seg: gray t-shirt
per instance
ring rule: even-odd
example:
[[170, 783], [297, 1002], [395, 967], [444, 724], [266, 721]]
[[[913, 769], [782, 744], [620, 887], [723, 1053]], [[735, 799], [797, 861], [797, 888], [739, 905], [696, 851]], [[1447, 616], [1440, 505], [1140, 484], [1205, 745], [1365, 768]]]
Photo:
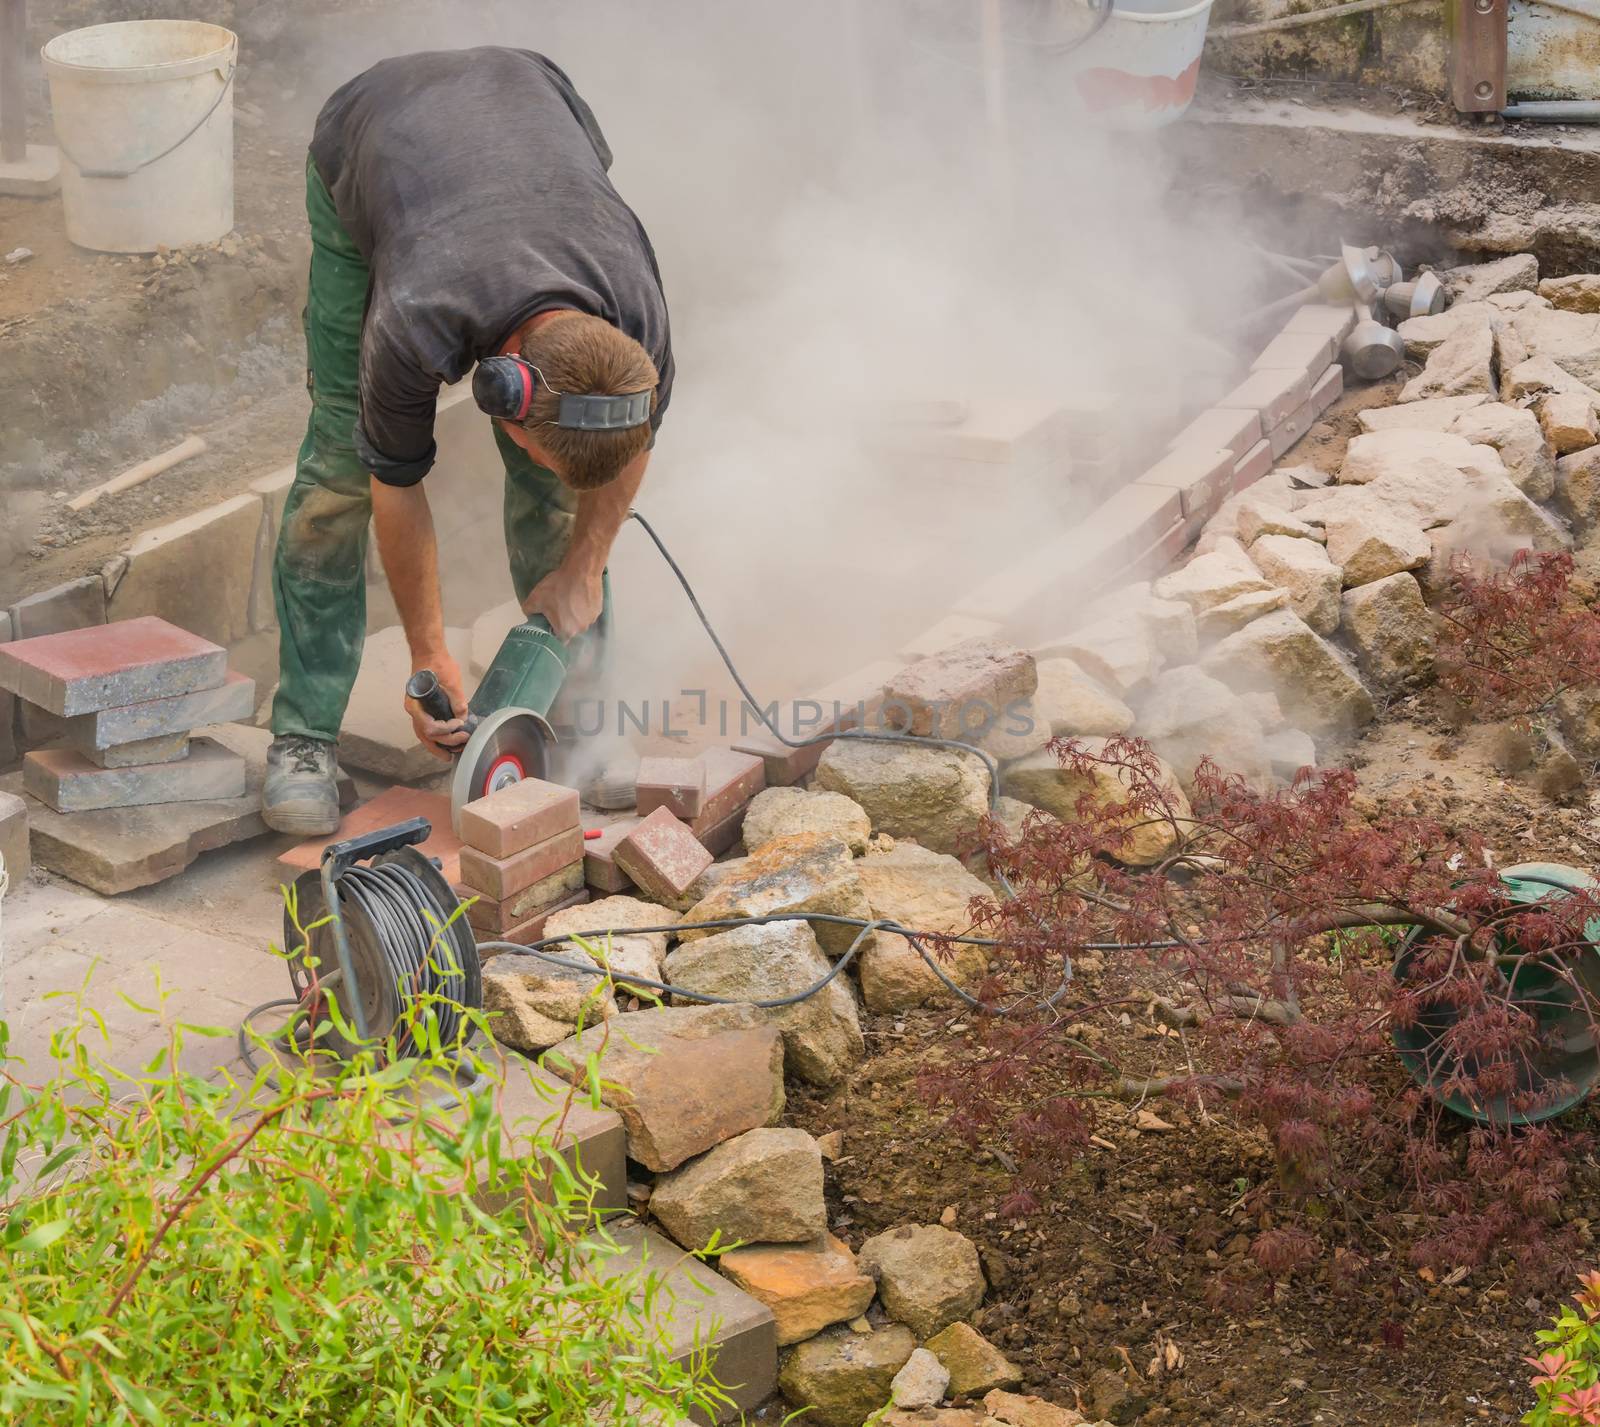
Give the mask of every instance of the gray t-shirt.
[[667, 408], [674, 375], [668, 315], [655, 255], [645, 231], [606, 177], [612, 155], [591, 111], [556, 64], [530, 51], [486, 47], [422, 53], [382, 61], [335, 91], [319, 114], [310, 150], [346, 231], [370, 264], [372, 276], [360, 352], [360, 414], [353, 439], [376, 478], [393, 486], [414, 484], [435, 462], [434, 419], [439, 386], [462, 378], [479, 359], [497, 353], [515, 328], [540, 311], [566, 307], [602, 317], [641, 343], [661, 374], [653, 427]]

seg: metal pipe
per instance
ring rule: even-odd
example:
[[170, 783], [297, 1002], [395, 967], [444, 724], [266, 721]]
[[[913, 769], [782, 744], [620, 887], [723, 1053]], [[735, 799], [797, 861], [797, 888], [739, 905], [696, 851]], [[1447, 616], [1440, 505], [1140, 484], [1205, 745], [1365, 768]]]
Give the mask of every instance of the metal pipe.
[[1504, 118], [1543, 122], [1590, 123], [1600, 122], [1600, 99], [1577, 100], [1529, 101], [1508, 105], [1500, 112]]

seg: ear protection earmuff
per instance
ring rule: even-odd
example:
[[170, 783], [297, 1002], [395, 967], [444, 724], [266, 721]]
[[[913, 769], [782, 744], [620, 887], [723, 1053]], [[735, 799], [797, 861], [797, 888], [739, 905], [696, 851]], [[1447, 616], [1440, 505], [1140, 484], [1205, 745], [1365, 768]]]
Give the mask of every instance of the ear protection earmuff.
[[[506, 355], [487, 358], [479, 362], [473, 376], [472, 389], [477, 406], [491, 416], [520, 424], [526, 421], [539, 383], [544, 382], [541, 372], [521, 356]], [[570, 429], [596, 431], [625, 429], [645, 424], [650, 418], [652, 390], [616, 395], [558, 393], [545, 382], [546, 387], [558, 396], [557, 426]]]

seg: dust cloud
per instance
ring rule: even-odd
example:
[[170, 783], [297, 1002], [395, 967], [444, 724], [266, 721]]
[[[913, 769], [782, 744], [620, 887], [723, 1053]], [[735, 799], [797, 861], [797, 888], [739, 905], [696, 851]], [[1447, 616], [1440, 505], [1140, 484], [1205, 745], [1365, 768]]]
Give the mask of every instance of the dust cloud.
[[[863, 418], [886, 400], [1058, 399], [1112, 393], [1130, 467], [1166, 442], [1184, 411], [1209, 402], [1231, 376], [1219, 337], [1259, 293], [1259, 265], [1237, 241], [1241, 218], [1224, 201], [1198, 204], [1160, 136], [1099, 131], [1073, 113], [1066, 60], [1036, 40], [1076, 34], [1088, 14], [1078, 5], [1009, 2], [1004, 108], [991, 105], [974, 0], [697, 0], [688, 4], [595, 0], [582, 4], [436, 5], [403, 32], [361, 32], [356, 17], [333, 15], [302, 93], [322, 94], [382, 54], [487, 42], [537, 48], [564, 66], [595, 110], [617, 156], [612, 176], [655, 242], [672, 308], [679, 381], [639, 504], [658, 526], [763, 699], [796, 696], [892, 652], [1003, 563], [1079, 521], [1094, 500], [1058, 474], [1012, 490], [1002, 467], [976, 465], [963, 484], [931, 480], [924, 460], [891, 459], [863, 435]], [[722, 688], [705, 636], [640, 530], [625, 527], [616, 551], [618, 699], [659, 705], [687, 686]]]

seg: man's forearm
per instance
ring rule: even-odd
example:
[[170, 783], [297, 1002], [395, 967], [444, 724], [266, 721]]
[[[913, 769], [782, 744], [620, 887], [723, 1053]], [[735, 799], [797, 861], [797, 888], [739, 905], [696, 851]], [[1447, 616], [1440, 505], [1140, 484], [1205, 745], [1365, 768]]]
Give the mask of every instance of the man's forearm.
[[617, 534], [626, 518], [641, 484], [650, 457], [647, 450], [626, 466], [615, 480], [602, 488], [580, 493], [572, 541], [563, 563], [577, 570], [596, 573], [604, 567]]
[[421, 484], [405, 487], [388, 486], [375, 480], [372, 484], [373, 520], [381, 559], [390, 589], [400, 615], [414, 663], [424, 664], [445, 649], [436, 539], [429, 506]]

